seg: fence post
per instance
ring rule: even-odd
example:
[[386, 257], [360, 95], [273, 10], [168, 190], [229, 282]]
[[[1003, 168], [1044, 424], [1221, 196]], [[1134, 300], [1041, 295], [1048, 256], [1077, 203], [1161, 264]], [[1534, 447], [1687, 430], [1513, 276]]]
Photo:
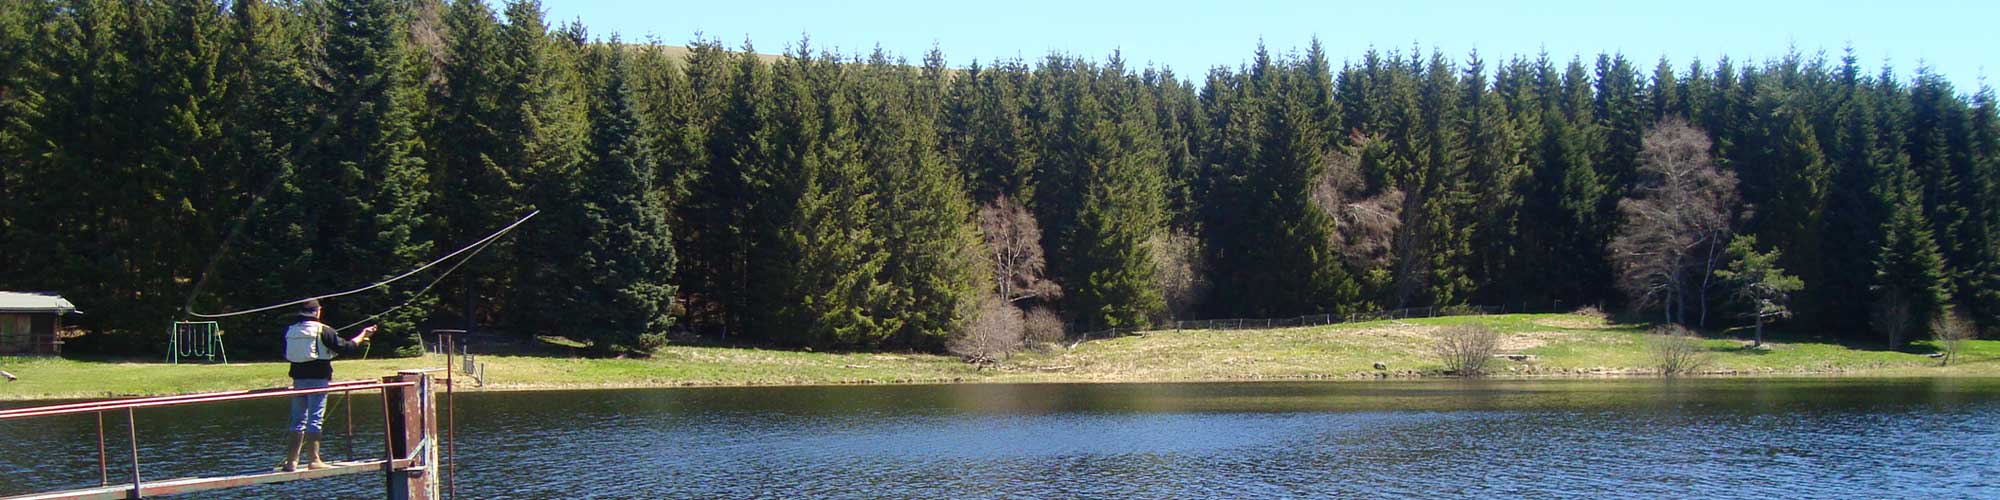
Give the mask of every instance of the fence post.
[[[389, 471], [387, 481], [387, 497], [393, 500], [433, 500], [439, 498], [435, 470], [437, 458], [435, 410], [432, 404], [431, 378], [422, 370], [404, 370], [393, 376], [384, 378], [385, 383], [412, 382], [416, 385], [384, 388], [383, 398], [388, 402]], [[404, 467], [397, 468], [395, 460], [411, 459]]]

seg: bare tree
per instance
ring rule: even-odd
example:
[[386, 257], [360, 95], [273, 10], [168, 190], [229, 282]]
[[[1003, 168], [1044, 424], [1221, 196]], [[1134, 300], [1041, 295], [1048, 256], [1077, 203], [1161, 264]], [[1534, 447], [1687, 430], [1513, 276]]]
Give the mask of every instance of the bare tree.
[[1670, 376], [1693, 373], [1705, 367], [1711, 360], [1709, 353], [1702, 345], [1701, 338], [1692, 331], [1678, 324], [1667, 324], [1656, 328], [1649, 334], [1645, 345], [1647, 354], [1655, 366], [1663, 375]]
[[996, 292], [1003, 301], [1012, 302], [1033, 298], [1048, 300], [1059, 298], [1062, 293], [1061, 287], [1046, 277], [1046, 262], [1041, 245], [1041, 234], [1033, 214], [1003, 194], [993, 202], [982, 206], [978, 213], [981, 232], [988, 249]]
[[1196, 237], [1181, 231], [1171, 231], [1156, 236], [1149, 240], [1155, 265], [1155, 278], [1168, 307], [1160, 313], [1166, 316], [1155, 320], [1179, 319], [1187, 317], [1204, 297], [1208, 289], [1208, 283], [1203, 273], [1200, 244]]
[[1448, 326], [1438, 330], [1432, 346], [1433, 352], [1440, 360], [1446, 371], [1463, 376], [1477, 376], [1484, 373], [1486, 365], [1499, 350], [1499, 334], [1485, 326], [1468, 324]]
[[1690, 295], [1700, 309], [1697, 324], [1706, 322], [1707, 293], [1717, 284], [1713, 273], [1726, 259], [1732, 220], [1738, 198], [1735, 174], [1715, 167], [1709, 156], [1711, 144], [1705, 133], [1678, 119], [1667, 119], [1646, 135], [1640, 157], [1640, 180], [1630, 197], [1620, 200], [1621, 224], [1608, 249], [1617, 272], [1617, 285], [1631, 297], [1638, 308], [1660, 307], [1667, 323], [1688, 323], [1687, 310]]
[[[1399, 190], [1382, 190], [1372, 193], [1361, 171], [1361, 158], [1357, 154], [1337, 148], [1327, 155], [1326, 166], [1311, 192], [1313, 204], [1336, 222], [1336, 231], [1332, 232], [1333, 245], [1340, 253], [1343, 263], [1353, 270], [1361, 271], [1386, 268], [1392, 260], [1391, 252], [1402, 223], [1401, 211], [1405, 195]], [[1357, 134], [1349, 139], [1353, 142], [1352, 151], [1362, 151], [1379, 138]]]
[[1023, 314], [1020, 309], [996, 296], [989, 296], [982, 300], [977, 314], [967, 330], [947, 342], [947, 350], [967, 361], [983, 367], [1003, 360], [1023, 344]]
[[1933, 338], [1936, 342], [1941, 355], [1940, 359], [1941, 365], [1947, 366], [1955, 360], [1962, 349], [1965, 341], [1972, 339], [1975, 335], [1975, 327], [1967, 320], [1957, 313], [1948, 313], [1934, 319], [1931, 324]]

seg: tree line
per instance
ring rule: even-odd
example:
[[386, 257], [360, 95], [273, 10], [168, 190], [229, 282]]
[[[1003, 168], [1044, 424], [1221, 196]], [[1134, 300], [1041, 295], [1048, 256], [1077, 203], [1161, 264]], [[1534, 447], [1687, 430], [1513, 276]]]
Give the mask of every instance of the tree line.
[[[1174, 318], [1267, 317], [1474, 303], [1524, 310], [1620, 307], [1691, 325], [1715, 326], [1739, 313], [1767, 320], [1787, 291], [1791, 326], [1900, 345], [1947, 311], [2000, 326], [2000, 132], [1990, 88], [1964, 95], [1927, 67], [1906, 83], [1891, 66], [1865, 70], [1856, 58], [1793, 53], [1764, 62], [1658, 62], [1649, 71], [1615, 52], [1588, 59], [1369, 49], [1338, 64], [1318, 44], [1277, 55], [1260, 46], [1245, 63], [1187, 79], [1166, 68], [1062, 54], [949, 67], [936, 49], [913, 61], [879, 50], [850, 56], [795, 42], [776, 56], [699, 37], [686, 47], [592, 35], [580, 23], [549, 24], [538, 2], [458, 0], [158, 1], [40, 0], [0, 5], [0, 284], [62, 292], [87, 310], [80, 348], [108, 352], [154, 350], [198, 279], [207, 276], [196, 310], [264, 304], [375, 281], [454, 250], [534, 209], [543, 214], [422, 295], [424, 279], [329, 302], [336, 322], [411, 303], [379, 319], [402, 348], [418, 328], [475, 324], [514, 335], [560, 335], [588, 342], [599, 354], [645, 353], [681, 327], [750, 342], [846, 349], [938, 349], [986, 321], [1133, 328]], [[266, 344], [282, 313], [225, 321], [240, 352]]]

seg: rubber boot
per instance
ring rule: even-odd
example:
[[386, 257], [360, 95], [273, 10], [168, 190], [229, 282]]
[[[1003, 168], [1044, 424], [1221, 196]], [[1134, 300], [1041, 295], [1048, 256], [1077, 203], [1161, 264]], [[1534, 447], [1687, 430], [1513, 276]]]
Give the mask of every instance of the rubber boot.
[[288, 434], [289, 441], [286, 450], [286, 459], [274, 469], [285, 472], [292, 472], [297, 470], [302, 449], [304, 445], [305, 437], [304, 433], [293, 432]]
[[331, 465], [321, 460], [320, 451], [320, 433], [304, 433], [306, 445], [304, 446], [305, 453], [301, 460], [306, 464], [308, 469], [314, 470], [331, 468]]

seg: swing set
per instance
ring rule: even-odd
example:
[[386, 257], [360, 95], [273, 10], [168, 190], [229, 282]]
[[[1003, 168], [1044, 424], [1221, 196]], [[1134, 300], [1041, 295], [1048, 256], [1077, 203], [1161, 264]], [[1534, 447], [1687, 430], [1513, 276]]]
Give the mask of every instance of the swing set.
[[169, 358], [173, 364], [179, 364], [182, 359], [194, 359], [198, 358], [211, 362], [219, 361], [224, 364], [228, 363], [226, 348], [222, 339], [222, 333], [216, 321], [175, 321], [172, 326], [170, 332]]

